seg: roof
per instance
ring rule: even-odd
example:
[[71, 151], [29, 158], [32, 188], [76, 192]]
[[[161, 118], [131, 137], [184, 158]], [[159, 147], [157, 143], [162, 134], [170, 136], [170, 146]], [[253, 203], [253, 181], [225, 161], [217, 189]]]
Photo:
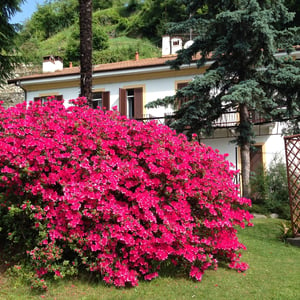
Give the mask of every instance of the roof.
[[[150, 58], [134, 60], [123, 61], [111, 63], [94, 65], [93, 68], [93, 73], [98, 73], [110, 71], [114, 71], [130, 69], [135, 69], [147, 67], [153, 67], [164, 66], [168, 60], [176, 59], [176, 55], [166, 56], [158, 58]], [[68, 68], [64, 68], [63, 70], [52, 72], [36, 74], [20, 77], [8, 80], [8, 83], [15, 83], [19, 81], [23, 81], [35, 79], [49, 78], [56, 77], [72, 75], [76, 75], [80, 74], [80, 67], [72, 67]]]
[[[104, 72], [115, 71], [139, 69], [150, 67], [156, 67], [165, 66], [167, 61], [176, 59], [177, 55], [168, 55], [170, 56], [165, 56], [157, 58], [151, 58], [132, 60], [110, 63], [94, 65], [93, 68], [93, 73], [100, 73]], [[16, 78], [8, 80], [8, 84], [15, 83], [22, 81], [51, 78], [66, 76], [77, 75], [81, 74], [80, 73], [80, 67], [69, 67], [59, 71], [44, 73], [30, 75]], [[294, 50], [292, 54], [297, 52], [297, 57], [300, 57], [300, 46], [294, 46]], [[286, 51], [280, 51], [276, 54], [286, 54]], [[199, 52], [194, 59], [199, 59], [200, 57]], [[212, 57], [208, 57], [209, 60]]]

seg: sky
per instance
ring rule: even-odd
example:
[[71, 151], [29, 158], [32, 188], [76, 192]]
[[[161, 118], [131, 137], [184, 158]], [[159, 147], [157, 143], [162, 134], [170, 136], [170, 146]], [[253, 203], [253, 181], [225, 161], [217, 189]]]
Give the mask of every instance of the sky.
[[37, 5], [39, 4], [43, 4], [44, 2], [44, 0], [24, 0], [24, 2], [20, 7], [22, 11], [21, 12], [17, 12], [10, 20], [10, 23], [23, 23], [25, 20], [30, 18], [33, 13], [37, 10]]

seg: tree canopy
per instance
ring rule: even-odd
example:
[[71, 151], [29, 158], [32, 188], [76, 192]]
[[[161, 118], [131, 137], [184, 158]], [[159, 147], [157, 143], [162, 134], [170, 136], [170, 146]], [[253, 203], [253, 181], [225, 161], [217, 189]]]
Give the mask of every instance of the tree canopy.
[[185, 5], [176, 0], [168, 0], [164, 1], [158, 0], [146, 0], [141, 3], [136, 16], [133, 20], [128, 29], [128, 32], [133, 35], [141, 35], [150, 39], [157, 43], [161, 43], [161, 36], [165, 34], [168, 26], [168, 22], [177, 22], [184, 21], [188, 17], [187, 13], [185, 9]]
[[24, 1], [20, 0], [3, 0], [0, 4], [0, 25], [1, 23], [0, 32], [0, 85], [4, 83], [11, 73], [16, 65], [17, 59], [16, 55], [14, 54], [14, 50], [15, 45], [14, 45], [13, 41], [16, 35], [17, 28], [17, 24], [11, 24], [10, 21], [11, 17], [20, 9], [19, 6]]
[[285, 0], [285, 3], [289, 11], [295, 12], [295, 17], [291, 23], [291, 25], [300, 26], [300, 5], [299, 0]]
[[[132, 59], [137, 49], [140, 53], [140, 57], [150, 57], [157, 56], [159, 52], [158, 48], [161, 44], [161, 36], [166, 33], [167, 26], [167, 22], [176, 22], [184, 20], [189, 16], [186, 13], [184, 5], [178, 4], [176, 0], [159, 1], [157, 0], [112, 0], [106, 1], [94, 0], [92, 4], [93, 6], [93, 35], [103, 40], [101, 47], [95, 46], [95, 40], [93, 47], [93, 63], [96, 64]], [[36, 10], [30, 19], [26, 20], [22, 25], [17, 42], [23, 58], [25, 62], [40, 64], [40, 58], [51, 53], [61, 56], [67, 64], [71, 60], [75, 66], [79, 64], [79, 56], [77, 51], [79, 43], [79, 34], [73, 31], [79, 22], [79, 9], [78, 0], [52, 0], [50, 1], [45, 1], [42, 5], [38, 5]], [[106, 52], [105, 40], [105, 39], [110, 38], [109, 48]], [[136, 44], [140, 41], [139, 45]]]
[[[297, 36], [299, 36], [299, 28], [289, 28], [295, 14], [289, 11], [282, 0], [263, 1], [253, 0], [219, 1], [220, 0], [189, 1], [183, 0], [190, 18], [182, 22], [170, 24], [171, 33], [186, 32], [191, 29], [197, 34], [192, 45], [187, 49], [179, 50], [177, 59], [169, 62], [170, 67], [177, 69], [182, 65], [191, 63], [195, 54], [200, 53], [200, 58], [196, 62], [199, 67], [209, 63], [205, 73], [197, 77], [186, 87], [178, 91], [174, 97], [169, 97], [152, 102], [149, 107], [172, 104], [176, 106], [180, 99], [185, 99], [185, 103], [175, 112], [175, 121], [172, 125], [177, 131], [182, 132], [188, 129], [189, 133], [208, 134], [213, 131], [213, 122], [223, 114], [236, 110], [240, 116], [240, 123], [237, 130], [236, 142], [241, 148], [243, 189], [245, 197], [250, 195], [249, 183], [250, 171], [250, 147], [254, 137], [251, 111], [262, 114], [265, 120], [280, 120], [294, 118], [299, 118], [300, 112], [300, 63], [287, 55], [293, 51], [293, 45], [297, 45]], [[278, 51], [282, 51], [286, 56], [277, 55]]]

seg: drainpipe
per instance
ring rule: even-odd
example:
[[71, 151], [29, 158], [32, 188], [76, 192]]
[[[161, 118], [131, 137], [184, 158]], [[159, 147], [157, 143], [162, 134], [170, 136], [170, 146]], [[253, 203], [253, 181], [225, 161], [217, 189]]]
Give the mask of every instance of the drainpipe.
[[21, 81], [19, 80], [15, 82], [15, 85], [19, 87], [24, 91], [25, 98], [26, 104], [27, 102], [27, 90], [21, 85]]

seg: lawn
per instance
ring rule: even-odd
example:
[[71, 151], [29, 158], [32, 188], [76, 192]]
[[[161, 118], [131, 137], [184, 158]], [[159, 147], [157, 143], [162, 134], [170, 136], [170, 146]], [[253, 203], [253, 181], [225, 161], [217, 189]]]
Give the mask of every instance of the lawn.
[[19, 280], [9, 277], [5, 274], [0, 275], [0, 299], [42, 299], [86, 299], [90, 300], [111, 299], [135, 299], [150, 300], [162, 299], [166, 300], [203, 299], [228, 299], [232, 300], [271, 299], [295, 300], [300, 298], [300, 249], [286, 244], [279, 240], [281, 221], [272, 219], [254, 219], [255, 226], [239, 231], [239, 237], [249, 250], [243, 253], [243, 260], [251, 266], [244, 274], [225, 268], [220, 267], [217, 271], [210, 270], [204, 274], [202, 282], [197, 282], [178, 275], [164, 275], [150, 282], [140, 282], [138, 287], [125, 289], [120, 289], [106, 286], [101, 282], [97, 284], [87, 280], [79, 279], [50, 283], [47, 294], [37, 295], [32, 294], [28, 286], [24, 286]]

